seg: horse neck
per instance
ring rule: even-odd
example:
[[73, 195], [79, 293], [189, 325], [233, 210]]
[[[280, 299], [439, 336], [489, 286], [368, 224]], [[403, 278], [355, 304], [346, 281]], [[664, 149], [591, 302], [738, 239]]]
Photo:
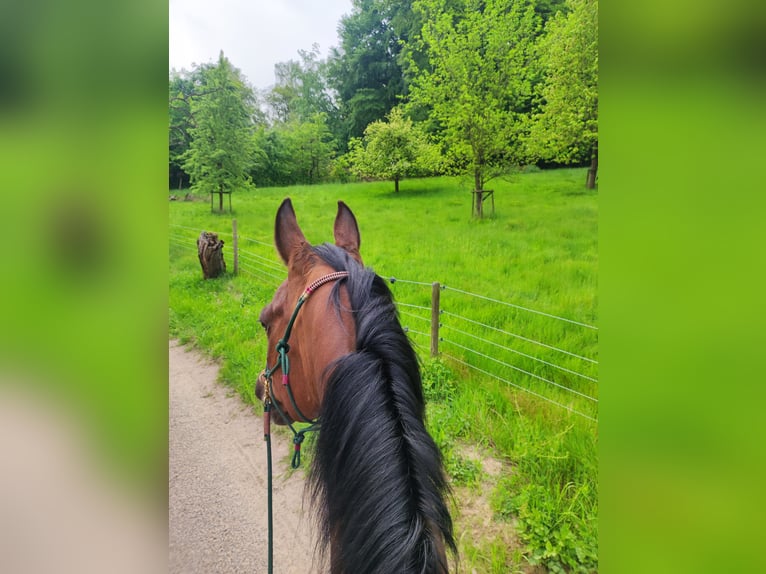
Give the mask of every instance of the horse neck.
[[334, 574], [413, 573], [435, 574], [447, 571], [443, 542], [454, 549], [452, 527], [444, 496], [448, 488], [442, 471], [440, 454], [424, 425], [424, 407], [416, 355], [396, 319], [391, 300], [367, 304], [357, 314], [357, 350], [338, 361], [328, 379], [321, 415], [322, 428], [319, 434], [311, 475], [313, 491], [318, 501], [324, 548], [332, 548], [331, 564]]

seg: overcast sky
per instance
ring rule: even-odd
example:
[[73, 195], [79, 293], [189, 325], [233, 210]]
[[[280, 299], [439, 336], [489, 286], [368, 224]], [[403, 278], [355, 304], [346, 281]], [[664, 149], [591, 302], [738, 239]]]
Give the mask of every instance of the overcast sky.
[[169, 68], [191, 69], [193, 64], [215, 61], [221, 49], [234, 66], [239, 68], [253, 87], [263, 90], [274, 83], [274, 67], [276, 63], [298, 58], [298, 50], [310, 50], [313, 43], [319, 44], [321, 57], [326, 57], [331, 46], [338, 46], [337, 25], [342, 15], [351, 13], [351, 0], [169, 0]]

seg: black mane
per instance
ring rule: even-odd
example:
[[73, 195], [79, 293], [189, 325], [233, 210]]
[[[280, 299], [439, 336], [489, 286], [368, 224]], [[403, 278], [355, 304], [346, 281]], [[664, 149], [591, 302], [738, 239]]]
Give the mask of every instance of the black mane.
[[[320, 416], [321, 426], [310, 476], [310, 490], [318, 502], [322, 550], [325, 554], [332, 544], [331, 572], [347, 574], [434, 574], [447, 571], [447, 564], [440, 563], [438, 549], [444, 545], [456, 553], [451, 520], [445, 499], [449, 488], [442, 469], [441, 454], [424, 426], [425, 408], [417, 357], [398, 320], [391, 292], [384, 280], [352, 259], [343, 249], [325, 243], [314, 248], [316, 254], [337, 271], [348, 271], [350, 276], [343, 283], [347, 288], [356, 326], [356, 351], [343, 357], [331, 367]], [[335, 285], [334, 301], [339, 305], [340, 282]]]

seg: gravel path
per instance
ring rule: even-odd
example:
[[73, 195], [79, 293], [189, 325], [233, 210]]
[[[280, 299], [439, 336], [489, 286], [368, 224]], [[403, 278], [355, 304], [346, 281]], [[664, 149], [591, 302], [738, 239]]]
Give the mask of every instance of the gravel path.
[[[218, 367], [172, 340], [169, 349], [169, 568], [171, 574], [266, 573], [267, 546], [266, 459], [262, 419], [232, 391], [217, 383]], [[301, 470], [288, 477], [290, 444], [285, 434], [273, 434], [274, 476], [274, 572], [280, 574], [304, 574], [318, 572], [312, 565], [314, 526], [307, 508], [302, 511], [304, 475]]]

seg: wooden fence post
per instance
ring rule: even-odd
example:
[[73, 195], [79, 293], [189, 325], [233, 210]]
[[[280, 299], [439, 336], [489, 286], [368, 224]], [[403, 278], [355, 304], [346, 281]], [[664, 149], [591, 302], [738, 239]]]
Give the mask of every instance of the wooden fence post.
[[437, 357], [439, 352], [438, 347], [439, 339], [440, 295], [441, 285], [437, 282], [432, 283], [431, 321], [431, 357]]
[[237, 223], [236, 219], [232, 219], [233, 237], [233, 246], [232, 244], [233, 252], [233, 272], [235, 275], [238, 274], [238, 242], [237, 227]]

